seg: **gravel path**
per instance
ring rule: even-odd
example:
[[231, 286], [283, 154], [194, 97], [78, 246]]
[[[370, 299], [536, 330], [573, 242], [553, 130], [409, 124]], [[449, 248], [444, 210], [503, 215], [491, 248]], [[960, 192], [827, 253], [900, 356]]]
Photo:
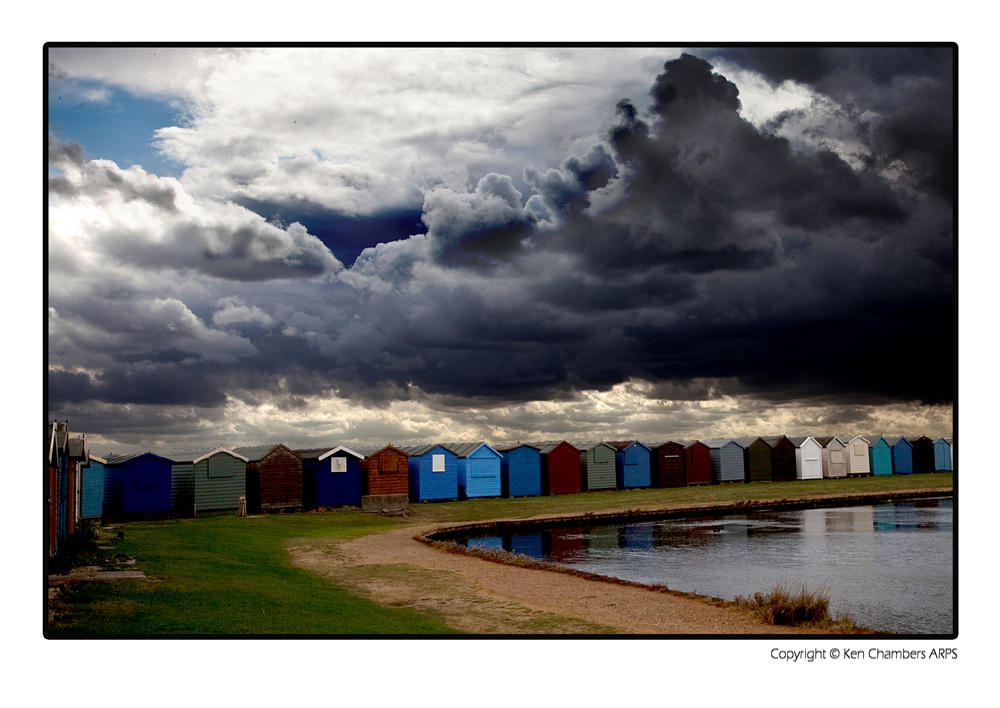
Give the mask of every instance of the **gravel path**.
[[676, 634], [776, 634], [799, 633], [805, 630], [763, 624], [736, 610], [711, 604], [709, 600], [653, 591], [547, 571], [504, 565], [460, 554], [444, 553], [413, 539], [442, 525], [413, 526], [342, 542], [299, 538], [289, 549], [296, 564], [344, 584], [385, 605], [415, 608], [433, 612], [460, 630], [481, 634], [558, 633]]

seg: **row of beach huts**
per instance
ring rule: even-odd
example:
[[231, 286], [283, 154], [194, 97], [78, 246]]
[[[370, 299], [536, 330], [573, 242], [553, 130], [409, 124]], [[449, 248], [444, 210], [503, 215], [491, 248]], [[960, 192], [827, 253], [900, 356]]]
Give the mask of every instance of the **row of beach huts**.
[[953, 469], [951, 438], [868, 435], [817, 437], [755, 437], [657, 442], [626, 441], [574, 443], [564, 441], [524, 442], [499, 447], [483, 442], [429, 444], [368, 448], [339, 445], [295, 450], [283, 444], [228, 448], [136, 452], [100, 457], [89, 453], [85, 435], [70, 436], [66, 422], [48, 425], [49, 550], [52, 554], [81, 518], [121, 519], [162, 515], [184, 516], [239, 509], [243, 504], [247, 513], [361, 505], [363, 496], [400, 495], [415, 502], [483, 497], [513, 497], [577, 493], [595, 490], [812, 479], [895, 474], [906, 475]]

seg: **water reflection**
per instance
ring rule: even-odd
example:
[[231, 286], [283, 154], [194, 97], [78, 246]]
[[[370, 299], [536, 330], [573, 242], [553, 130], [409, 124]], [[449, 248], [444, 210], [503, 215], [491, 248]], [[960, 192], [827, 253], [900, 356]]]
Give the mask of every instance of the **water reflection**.
[[633, 523], [521, 530], [458, 540], [478, 548], [500, 548], [592, 572], [648, 583], [666, 583], [670, 588], [728, 598], [768, 589], [778, 582], [829, 589], [833, 613], [846, 613], [860, 623], [897, 632], [946, 634], [952, 632], [952, 501], [948, 498], [860, 506], [763, 512], [687, 519], [666, 519]]

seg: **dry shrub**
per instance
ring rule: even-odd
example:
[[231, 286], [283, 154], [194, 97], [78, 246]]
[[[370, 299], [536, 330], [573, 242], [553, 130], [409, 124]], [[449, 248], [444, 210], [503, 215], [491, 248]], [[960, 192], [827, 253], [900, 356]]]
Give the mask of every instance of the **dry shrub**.
[[750, 611], [763, 622], [775, 625], [823, 624], [831, 621], [829, 610], [829, 591], [825, 587], [810, 591], [803, 584], [797, 591], [793, 591], [784, 583], [778, 583], [768, 593], [757, 592], [750, 598], [740, 596], [736, 598], [736, 604]]

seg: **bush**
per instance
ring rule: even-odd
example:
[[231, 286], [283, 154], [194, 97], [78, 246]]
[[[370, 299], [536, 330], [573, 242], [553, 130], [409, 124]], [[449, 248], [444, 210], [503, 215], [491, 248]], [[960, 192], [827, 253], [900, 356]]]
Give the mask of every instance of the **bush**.
[[795, 593], [784, 583], [778, 583], [768, 593], [755, 592], [752, 598], [736, 597], [736, 604], [749, 610], [760, 620], [775, 625], [823, 624], [831, 621], [829, 613], [829, 592], [827, 588], [821, 588], [817, 590], [809, 590], [803, 585]]

